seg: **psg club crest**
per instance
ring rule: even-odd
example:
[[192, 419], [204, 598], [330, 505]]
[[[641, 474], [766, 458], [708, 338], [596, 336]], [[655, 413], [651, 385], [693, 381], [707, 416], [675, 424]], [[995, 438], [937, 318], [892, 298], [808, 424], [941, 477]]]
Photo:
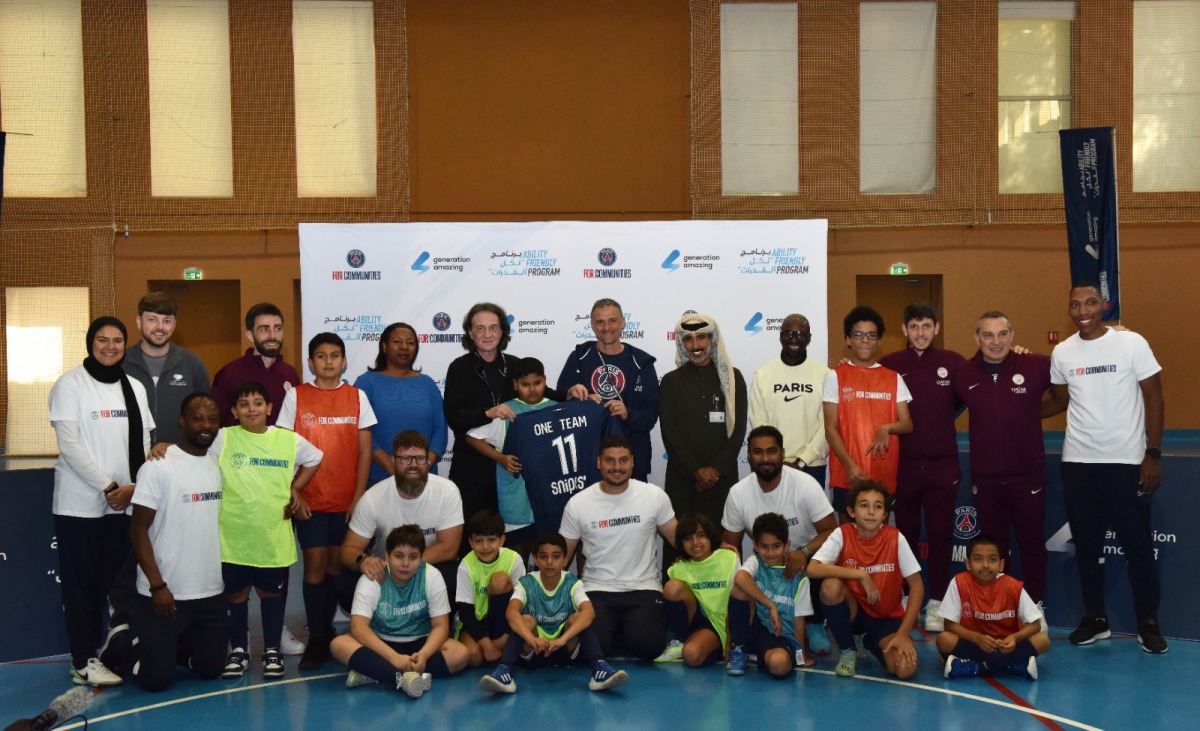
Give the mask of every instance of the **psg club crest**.
[[954, 530], [956, 537], [962, 540], [968, 540], [978, 535], [980, 531], [976, 509], [972, 506], [963, 506], [956, 509], [954, 523]]
[[626, 384], [625, 374], [616, 366], [606, 364], [598, 368], [593, 372], [590, 383], [591, 390], [599, 395], [605, 402], [619, 397]]
[[600, 264], [606, 267], [611, 267], [617, 261], [617, 254], [613, 248], [606, 247], [599, 250], [597, 257]]
[[447, 312], [437, 312], [432, 319], [432, 324], [435, 329], [440, 332], [446, 331], [451, 326], [451, 319]]
[[352, 268], [357, 269], [362, 267], [365, 263], [365, 255], [363, 251], [356, 249], [352, 249], [347, 253], [346, 258], [347, 264]]

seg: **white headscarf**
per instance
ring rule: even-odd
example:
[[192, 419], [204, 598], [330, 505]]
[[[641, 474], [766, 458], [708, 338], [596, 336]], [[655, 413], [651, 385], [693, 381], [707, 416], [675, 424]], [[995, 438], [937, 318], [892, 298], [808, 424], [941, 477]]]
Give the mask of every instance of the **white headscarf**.
[[684, 333], [708, 333], [711, 337], [711, 360], [718, 374], [725, 407], [725, 420], [727, 435], [732, 435], [735, 425], [736, 404], [735, 399], [735, 379], [732, 365], [725, 350], [719, 327], [712, 317], [695, 313], [689, 313], [680, 318], [675, 327], [676, 352], [675, 361], [677, 368], [690, 362], [683, 340]]

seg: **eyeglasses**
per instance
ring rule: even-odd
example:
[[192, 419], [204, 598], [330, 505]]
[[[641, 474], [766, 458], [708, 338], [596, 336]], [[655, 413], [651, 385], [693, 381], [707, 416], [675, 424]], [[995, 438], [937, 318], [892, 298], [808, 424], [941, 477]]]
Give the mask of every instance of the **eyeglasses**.
[[409, 465], [407, 464], [423, 465], [428, 462], [428, 455], [406, 455], [394, 454], [393, 457], [402, 464]]
[[809, 334], [803, 331], [793, 330], [781, 330], [780, 333], [781, 338], [786, 339], [803, 339]]
[[879, 340], [879, 334], [875, 332], [854, 331], [850, 333], [850, 337], [852, 340], [873, 342]]

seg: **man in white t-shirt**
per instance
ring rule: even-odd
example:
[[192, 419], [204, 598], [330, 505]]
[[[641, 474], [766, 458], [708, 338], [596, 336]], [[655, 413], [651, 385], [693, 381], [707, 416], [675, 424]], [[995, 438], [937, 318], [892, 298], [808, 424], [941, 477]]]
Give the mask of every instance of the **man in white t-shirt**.
[[[426, 540], [423, 560], [438, 569], [450, 591], [456, 586], [457, 560], [464, 522], [462, 499], [457, 486], [449, 480], [429, 473], [428, 440], [418, 430], [405, 430], [393, 438], [393, 457], [395, 474], [371, 486], [357, 503], [341, 548], [341, 558], [344, 566], [382, 583], [386, 575], [384, 548], [387, 536], [394, 528], [408, 524], [420, 525]], [[376, 542], [372, 553], [367, 552], [373, 537]], [[451, 596], [450, 601], [453, 607], [455, 598]]]
[[138, 563], [134, 621], [139, 638], [132, 673], [141, 687], [150, 691], [162, 691], [174, 680], [176, 664], [184, 664], [203, 679], [219, 678], [223, 669], [230, 622], [221, 571], [221, 555], [218, 523], [222, 496], [222, 480], [218, 462], [207, 454], [220, 426], [218, 403], [206, 393], [195, 393], [183, 399], [179, 443], [169, 448], [164, 459], [147, 461], [138, 472], [131, 525], [132, 549]]
[[565, 507], [560, 531], [567, 541], [567, 565], [581, 545], [587, 558], [582, 577], [597, 616], [592, 626], [598, 638], [603, 652], [607, 657], [620, 631], [625, 647], [635, 656], [645, 661], [653, 661], [666, 646], [666, 624], [659, 576], [656, 532], [669, 542], [675, 539], [676, 519], [669, 499], [663, 490], [651, 484], [631, 479], [634, 469], [633, 446], [624, 436], [614, 435], [602, 439], [598, 461], [602, 480], [573, 495]]
[[1043, 409], [1043, 416], [1067, 410], [1067, 425], [1062, 456], [1064, 495], [1069, 525], [1074, 539], [1085, 613], [1078, 628], [1068, 636], [1072, 644], [1088, 644], [1111, 635], [1105, 610], [1103, 553], [1106, 533], [1111, 527], [1128, 562], [1141, 648], [1151, 654], [1165, 653], [1168, 649], [1157, 622], [1160, 588], [1150, 521], [1152, 495], [1161, 482], [1161, 447], [1164, 424], [1164, 402], [1159, 365], [1145, 339], [1136, 333], [1109, 329], [1101, 319], [1105, 305], [1099, 286], [1087, 283], [1070, 289], [1069, 314], [1079, 331], [1056, 346], [1052, 353], [1050, 402]]
[[[752, 472], [733, 486], [726, 500], [722, 519], [723, 543], [740, 549], [744, 535], [751, 529], [755, 520], [764, 513], [777, 513], [784, 518], [788, 526], [788, 538], [792, 548], [787, 557], [784, 577], [789, 578], [805, 572], [809, 560], [836, 527], [837, 520], [820, 484], [804, 471], [784, 465], [784, 435], [773, 426], [763, 425], [752, 429], [747, 440], [747, 456]], [[831, 649], [823, 628], [824, 616], [820, 608], [819, 595], [820, 582], [810, 582], [815, 613], [806, 626], [811, 652], [825, 655]], [[733, 599], [730, 603], [731, 621], [749, 621], [750, 604]]]

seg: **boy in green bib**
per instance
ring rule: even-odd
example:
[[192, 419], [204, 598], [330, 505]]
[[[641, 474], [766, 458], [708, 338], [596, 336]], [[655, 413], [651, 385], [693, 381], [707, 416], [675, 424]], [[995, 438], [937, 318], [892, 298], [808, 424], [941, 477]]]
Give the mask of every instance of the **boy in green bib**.
[[598, 691], [619, 687], [628, 681], [627, 672], [612, 667], [605, 659], [596, 636], [590, 627], [595, 617], [595, 612], [580, 580], [565, 569], [567, 549], [566, 539], [555, 531], [540, 535], [535, 544], [534, 562], [539, 571], [522, 576], [515, 585], [506, 613], [511, 631], [498, 666], [480, 680], [480, 689], [494, 693], [515, 693], [516, 687], [511, 670], [520, 657], [526, 659], [530, 667], [570, 664], [576, 647], [592, 668], [589, 690]]
[[505, 547], [505, 521], [499, 514], [490, 510], [482, 510], [473, 515], [467, 524], [468, 542], [472, 550], [460, 562], [457, 573], [456, 601], [462, 629], [458, 639], [470, 652], [470, 667], [477, 667], [484, 662], [493, 663], [499, 661], [509, 634], [506, 610], [513, 592], [514, 584], [526, 574], [525, 565], [518, 553]]
[[232, 411], [239, 425], [221, 429], [208, 452], [218, 460], [223, 486], [219, 525], [223, 579], [230, 612], [230, 645], [232, 649], [221, 677], [240, 678], [249, 666], [248, 598], [252, 587], [256, 589], [260, 600], [264, 639], [263, 676], [268, 679], [282, 677], [284, 668], [280, 647], [285, 609], [288, 567], [297, 561], [296, 541], [291, 520], [307, 520], [312, 513], [301, 492], [316, 472], [324, 454], [295, 432], [266, 425], [272, 408], [267, 388], [256, 382], [243, 383], [235, 392]]
[[677, 523], [675, 545], [679, 560], [668, 568], [669, 581], [664, 585], [663, 594], [669, 623], [677, 639], [671, 641], [656, 662], [668, 662], [682, 659], [688, 667], [701, 667], [723, 659], [726, 645], [728, 604], [739, 562], [737, 553], [725, 548], [714, 548], [714, 542], [720, 534], [711, 520], [705, 514], [694, 512], [680, 517]]

